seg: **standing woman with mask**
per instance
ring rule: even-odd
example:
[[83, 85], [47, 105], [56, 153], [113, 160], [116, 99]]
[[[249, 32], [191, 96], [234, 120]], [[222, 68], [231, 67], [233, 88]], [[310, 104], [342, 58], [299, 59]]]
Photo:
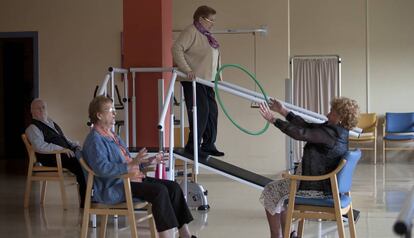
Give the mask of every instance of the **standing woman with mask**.
[[[210, 31], [214, 25], [216, 16], [216, 12], [213, 8], [206, 6], [200, 6], [195, 11], [193, 17], [193, 23], [184, 29], [172, 47], [173, 58], [179, 69], [187, 74], [187, 78], [183, 78], [181, 83], [183, 87], [189, 121], [190, 131], [189, 138], [185, 148], [187, 152], [193, 153], [194, 144], [192, 127], [193, 123], [192, 113], [193, 101], [192, 81], [197, 77], [207, 80], [213, 80], [220, 65], [220, 59], [219, 44]], [[218, 150], [215, 145], [217, 134], [217, 130], [218, 108], [215, 99], [215, 94], [213, 89], [204, 85], [196, 84], [197, 104], [197, 108], [198, 144], [202, 152], [215, 156], [224, 156], [224, 153]]]

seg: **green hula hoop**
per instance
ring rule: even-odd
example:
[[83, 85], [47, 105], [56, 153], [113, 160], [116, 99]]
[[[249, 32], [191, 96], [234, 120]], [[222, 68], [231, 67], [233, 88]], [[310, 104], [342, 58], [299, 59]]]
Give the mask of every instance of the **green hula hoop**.
[[223, 64], [218, 70], [215, 76], [215, 82], [214, 80], [215, 86], [215, 91], [217, 100], [219, 103], [222, 110], [226, 116], [232, 123], [235, 126], [242, 131], [250, 135], [260, 135], [264, 133], [268, 128], [269, 126], [269, 121], [265, 124], [264, 128], [258, 131], [251, 131], [244, 128], [237, 124], [233, 119], [228, 113], [221, 99], [220, 94], [218, 88], [218, 81], [220, 77], [220, 73], [226, 68], [233, 67], [231, 68], [236, 68], [241, 70], [248, 75], [249, 75], [250, 78], [254, 80], [255, 84], [258, 86], [266, 101], [268, 101], [268, 97], [263, 88], [252, 73], [247, 70], [240, 65], [234, 64]]

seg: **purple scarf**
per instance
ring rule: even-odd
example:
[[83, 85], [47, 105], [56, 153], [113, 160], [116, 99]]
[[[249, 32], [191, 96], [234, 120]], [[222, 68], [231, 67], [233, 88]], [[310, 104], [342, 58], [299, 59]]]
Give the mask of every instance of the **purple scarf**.
[[219, 48], [219, 44], [217, 40], [212, 36], [211, 32], [210, 32], [203, 27], [200, 22], [196, 21], [194, 21], [194, 25], [198, 31], [207, 37], [209, 43], [212, 48], [217, 49]]

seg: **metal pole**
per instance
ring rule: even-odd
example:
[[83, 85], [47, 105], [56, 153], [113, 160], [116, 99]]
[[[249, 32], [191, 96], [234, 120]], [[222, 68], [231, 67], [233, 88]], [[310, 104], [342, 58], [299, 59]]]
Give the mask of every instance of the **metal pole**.
[[175, 180], [174, 171], [175, 173], [174, 162], [174, 158], [173, 154], [174, 146], [174, 109], [173, 111], [174, 103], [174, 98], [173, 100], [174, 94], [171, 94], [170, 97], [171, 97], [170, 102], [170, 136], [169, 138], [170, 142], [169, 155], [169, 180], [173, 181]]
[[115, 103], [115, 95], [114, 97], [115, 91], [115, 75], [113, 71], [111, 73], [111, 97], [113, 101], [112, 104], [113, 107]]
[[405, 237], [411, 237], [412, 221], [414, 213], [414, 185], [406, 198], [399, 214], [393, 228], [394, 228], [394, 232], [399, 235], [405, 235]]
[[111, 75], [110, 74], [106, 74], [103, 82], [99, 88], [98, 93], [97, 91], [97, 95], [102, 95], [106, 96], [107, 90], [107, 86], [109, 81], [111, 77]]
[[136, 147], [137, 144], [136, 139], [136, 102], [136, 98], [135, 94], [136, 94], [135, 84], [136, 76], [135, 78], [135, 73], [132, 73], [132, 110], [132, 141], [133, 147]]
[[175, 81], [177, 76], [177, 73], [174, 71], [172, 75], [172, 77], [166, 97], [166, 100], [162, 111], [160, 119], [158, 123], [158, 129], [162, 129], [164, 127], [165, 119], [169, 105], [171, 97], [172, 93], [173, 95]]
[[172, 67], [149, 67], [145, 68], [129, 68], [130, 72], [135, 73], [143, 73], [160, 72], [170, 72], [174, 71], [174, 68]]
[[[161, 112], [164, 107], [168, 107], [168, 105], [164, 104], [164, 81], [163, 79], [159, 79], [158, 82], [158, 114], [159, 118], [161, 116]], [[165, 132], [164, 128], [163, 128], [159, 130], [159, 151], [164, 151], [165, 145]]]
[[194, 80], [192, 81], [193, 97], [193, 141], [194, 150], [193, 148], [194, 156], [194, 166], [195, 178], [198, 174], [198, 135], [197, 116], [197, 112], [196, 87], [196, 80]]
[[124, 81], [124, 101], [123, 99], [124, 107], [124, 116], [125, 138], [126, 146], [129, 147], [129, 109], [128, 90], [128, 73], [124, 73], [123, 75]]

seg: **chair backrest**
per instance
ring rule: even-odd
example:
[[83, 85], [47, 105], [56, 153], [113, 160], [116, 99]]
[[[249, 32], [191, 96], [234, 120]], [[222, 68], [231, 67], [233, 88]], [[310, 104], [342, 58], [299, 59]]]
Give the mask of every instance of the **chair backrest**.
[[346, 162], [344, 166], [337, 176], [338, 184], [338, 188], [340, 193], [345, 193], [350, 191], [351, 190], [352, 182], [353, 175], [357, 164], [361, 157], [361, 150], [359, 149], [355, 149], [357, 150], [352, 150], [347, 152], [343, 159], [347, 161]]
[[78, 160], [80, 161], [79, 162], [83, 168], [87, 171], [89, 177], [91, 174], [92, 176], [96, 176], [92, 169], [89, 166], [86, 161], [82, 158]]
[[377, 117], [376, 113], [362, 113], [359, 115], [357, 127], [363, 129], [363, 132], [369, 132], [374, 130], [375, 129], [374, 126], [376, 125]]
[[26, 148], [26, 150], [27, 150], [30, 162], [33, 164], [37, 161], [34, 149], [33, 149], [32, 145], [28, 139], [26, 135], [27, 134], [22, 134], [21, 136]]
[[414, 132], [414, 114], [413, 112], [405, 113], [391, 113], [387, 112], [385, 116], [386, 122], [385, 128], [385, 132], [390, 133], [401, 133]]

